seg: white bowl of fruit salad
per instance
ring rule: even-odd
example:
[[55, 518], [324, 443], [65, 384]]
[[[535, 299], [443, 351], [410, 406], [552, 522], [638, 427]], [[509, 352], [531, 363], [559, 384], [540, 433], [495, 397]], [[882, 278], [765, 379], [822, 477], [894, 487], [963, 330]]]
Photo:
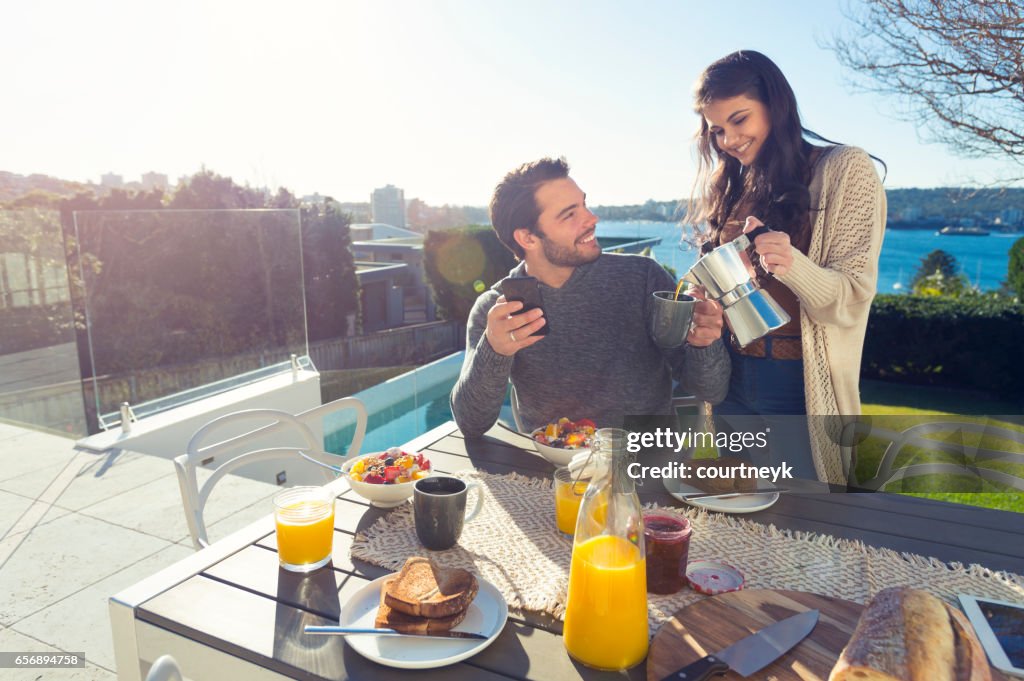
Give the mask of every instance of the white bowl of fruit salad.
[[580, 419], [575, 422], [564, 417], [535, 430], [531, 434], [531, 438], [537, 451], [546, 459], [557, 466], [566, 466], [575, 455], [590, 452], [591, 439], [596, 431], [595, 423], [589, 419]]
[[341, 469], [353, 490], [376, 507], [387, 508], [398, 506], [412, 496], [415, 481], [431, 474], [431, 464], [424, 454], [404, 452], [399, 447], [393, 447], [385, 451], [363, 455], [346, 462]]

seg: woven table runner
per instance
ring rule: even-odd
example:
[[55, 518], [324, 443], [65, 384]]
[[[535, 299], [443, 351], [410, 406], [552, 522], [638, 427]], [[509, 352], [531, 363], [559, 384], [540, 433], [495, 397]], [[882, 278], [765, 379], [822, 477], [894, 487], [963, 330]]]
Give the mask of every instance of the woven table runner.
[[[953, 603], [958, 592], [1016, 602], [1024, 600], [1024, 577], [1013, 573], [993, 571], [978, 565], [950, 564], [931, 558], [867, 546], [861, 542], [812, 533], [784, 530], [739, 518], [701, 510], [648, 506], [687, 516], [693, 526], [688, 559], [717, 559], [736, 567], [746, 578], [745, 588], [784, 589], [805, 591], [864, 603], [885, 586], [911, 586], [925, 590]], [[551, 481], [513, 474], [496, 475], [470, 470], [456, 475], [464, 480], [479, 482], [486, 496], [482, 511], [467, 524], [456, 547], [438, 552], [425, 550], [416, 537], [411, 503], [401, 506], [355, 537], [351, 556], [397, 571], [411, 555], [429, 556], [439, 565], [469, 569], [495, 585], [512, 609], [543, 611], [561, 619], [564, 611], [572, 542], [556, 529]], [[648, 594], [648, 617], [651, 635], [680, 608], [707, 597], [685, 588], [676, 594], [665, 596]]]

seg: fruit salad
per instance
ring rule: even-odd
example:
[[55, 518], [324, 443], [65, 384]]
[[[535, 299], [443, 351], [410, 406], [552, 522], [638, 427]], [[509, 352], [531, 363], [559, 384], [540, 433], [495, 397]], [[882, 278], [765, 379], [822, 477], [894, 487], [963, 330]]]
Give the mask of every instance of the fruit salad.
[[422, 452], [414, 454], [405, 452], [397, 447], [393, 447], [382, 453], [367, 456], [355, 462], [350, 470], [349, 475], [352, 480], [373, 484], [400, 484], [414, 481], [429, 475], [430, 469], [430, 462]]
[[567, 449], [579, 449], [590, 446], [590, 441], [596, 430], [596, 424], [590, 419], [580, 419], [574, 422], [564, 417], [534, 431], [531, 435], [538, 443], [553, 447]]

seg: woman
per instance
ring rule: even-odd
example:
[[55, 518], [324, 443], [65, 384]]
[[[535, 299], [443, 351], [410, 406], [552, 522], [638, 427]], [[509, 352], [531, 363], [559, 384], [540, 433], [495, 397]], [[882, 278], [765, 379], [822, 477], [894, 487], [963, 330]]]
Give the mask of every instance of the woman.
[[[700, 167], [697, 188], [701, 194], [687, 220], [693, 225], [707, 225], [699, 234], [704, 253], [764, 223], [775, 231], [757, 237], [748, 253], [760, 285], [789, 313], [792, 321], [763, 339], [742, 348], [729, 341], [733, 370], [727, 401], [715, 408], [716, 426], [729, 429], [729, 415], [754, 414], [762, 417], [744, 430], [769, 428], [775, 463], [783, 460], [794, 467], [795, 476], [841, 483], [846, 481], [838, 441], [843, 419], [818, 417], [855, 416], [860, 414], [859, 383], [860, 360], [870, 305], [876, 291], [877, 268], [887, 212], [884, 192], [870, 156], [859, 148], [837, 145], [817, 146], [808, 141], [830, 142], [801, 126], [793, 90], [775, 63], [756, 51], [738, 51], [708, 66], [695, 86], [695, 108], [701, 119], [697, 140]], [[811, 414], [807, 420], [775, 416]]]

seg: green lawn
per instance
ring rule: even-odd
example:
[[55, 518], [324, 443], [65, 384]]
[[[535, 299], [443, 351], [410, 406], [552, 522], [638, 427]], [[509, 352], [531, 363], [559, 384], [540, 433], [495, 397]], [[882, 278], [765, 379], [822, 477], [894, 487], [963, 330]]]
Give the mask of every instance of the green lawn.
[[[871, 381], [863, 381], [862, 386], [863, 414], [884, 417], [873, 422], [887, 430], [901, 431], [919, 423], [952, 420], [964, 422], [985, 422], [1023, 432], [1024, 426], [1018, 416], [1024, 412], [1024, 405], [998, 400], [979, 392]], [[936, 475], [887, 484], [886, 491], [918, 496], [950, 502], [1024, 513], [1024, 492], [969, 476]], [[974, 447], [1024, 453], [1022, 443], [985, 433], [964, 433], [955, 427], [929, 435], [929, 439], [961, 444], [970, 452]], [[889, 440], [877, 437], [870, 437], [857, 445], [857, 475], [862, 482], [873, 476]], [[905, 445], [894, 463], [895, 468], [914, 461], [958, 463], [956, 455]], [[1024, 478], [1024, 465], [1000, 461], [987, 461], [981, 465]], [[714, 447], [697, 450], [694, 458], [714, 458], [719, 454]], [[983, 416], [997, 417], [1018, 414], [1017, 422], [1011, 423], [997, 418], [990, 421]], [[700, 427], [693, 422], [690, 427]]]
[[[955, 416], [962, 421], [982, 421], [963, 417], [973, 415], [1018, 415], [1022, 413], [1021, 404], [997, 400], [979, 392], [865, 381], [862, 385], [863, 414], [886, 417], [878, 422], [891, 430], [899, 430], [921, 422], [935, 421], [925, 416]], [[887, 490], [951, 502], [1024, 513], [1024, 492], [967, 476], [935, 476], [889, 485]], [[935, 440], [962, 443], [969, 451], [973, 446], [1022, 453], [1024, 449], [1019, 443], [988, 434], [964, 433], [951, 429], [928, 436]], [[862, 478], [870, 477], [887, 443], [869, 438], [858, 446], [858, 475]], [[894, 465], [898, 466], [916, 460], [957, 462], [956, 456], [914, 447], [904, 447]], [[983, 465], [1024, 478], [1024, 466], [1006, 462], [988, 462]], [[1024, 432], [1024, 426], [996, 419], [990, 423]]]

